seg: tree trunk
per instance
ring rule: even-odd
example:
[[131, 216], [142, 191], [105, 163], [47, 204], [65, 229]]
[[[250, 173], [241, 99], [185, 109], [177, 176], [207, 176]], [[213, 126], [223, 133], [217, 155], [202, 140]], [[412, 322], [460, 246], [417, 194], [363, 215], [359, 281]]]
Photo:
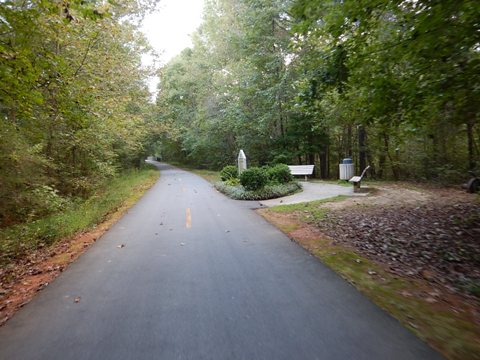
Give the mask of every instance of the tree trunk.
[[313, 153], [309, 153], [307, 156], [308, 160], [308, 164], [306, 165], [311, 165], [315, 163], [315, 155]]
[[388, 152], [388, 135], [384, 132], [383, 134], [382, 132], [383, 147], [379, 157], [379, 169], [378, 174], [379, 178], [384, 178], [386, 160], [386, 156]]
[[320, 178], [323, 179], [327, 178], [328, 176], [328, 171], [327, 152], [325, 151], [323, 151], [319, 153], [320, 163]]
[[476, 164], [474, 154], [474, 132], [473, 130], [474, 124], [473, 120], [469, 120], [467, 123], [467, 129], [468, 149], [468, 169], [472, 171], [474, 170]]
[[366, 133], [364, 128], [361, 124], [358, 127], [358, 141], [359, 161], [359, 167], [360, 167], [359, 171], [363, 171], [364, 168], [366, 168]]
[[350, 124], [348, 124], [346, 130], [346, 143], [345, 154], [343, 154], [347, 157], [351, 157], [353, 153], [352, 142], [352, 125]]

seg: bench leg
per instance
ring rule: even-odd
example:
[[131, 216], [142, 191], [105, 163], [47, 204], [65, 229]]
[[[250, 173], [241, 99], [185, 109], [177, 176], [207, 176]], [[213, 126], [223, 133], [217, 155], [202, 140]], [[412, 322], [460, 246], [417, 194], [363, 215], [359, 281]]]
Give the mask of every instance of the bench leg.
[[360, 192], [360, 188], [361, 182], [355, 182], [354, 181], [353, 186], [354, 193], [359, 192]]
[[307, 175], [305, 175], [305, 181], [308, 181]]

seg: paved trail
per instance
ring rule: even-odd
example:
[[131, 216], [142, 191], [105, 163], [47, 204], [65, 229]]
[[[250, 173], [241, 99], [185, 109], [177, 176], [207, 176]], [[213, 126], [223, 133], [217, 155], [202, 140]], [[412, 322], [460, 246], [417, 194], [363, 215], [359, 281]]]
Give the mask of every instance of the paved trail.
[[[276, 359], [440, 359], [437, 354], [331, 271], [243, 204], [230, 200], [218, 193], [204, 180], [192, 174], [161, 164], [162, 178], [117, 224], [51, 285], [43, 291], [0, 330], [0, 359], [10, 360], [21, 359], [116, 359]], [[78, 303], [73, 300], [82, 297]]]

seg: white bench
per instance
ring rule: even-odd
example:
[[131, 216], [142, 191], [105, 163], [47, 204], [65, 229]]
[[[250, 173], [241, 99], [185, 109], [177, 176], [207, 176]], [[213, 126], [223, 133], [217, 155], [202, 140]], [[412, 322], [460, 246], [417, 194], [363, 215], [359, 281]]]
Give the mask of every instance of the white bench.
[[359, 192], [360, 190], [361, 182], [366, 172], [370, 167], [370, 165], [363, 170], [363, 171], [360, 176], [355, 176], [353, 177], [348, 181], [353, 183], [354, 191], [355, 192]]
[[297, 175], [301, 175], [305, 176], [305, 180], [307, 180], [307, 175], [313, 175], [314, 165], [288, 165], [289, 168], [292, 175], [296, 176]]

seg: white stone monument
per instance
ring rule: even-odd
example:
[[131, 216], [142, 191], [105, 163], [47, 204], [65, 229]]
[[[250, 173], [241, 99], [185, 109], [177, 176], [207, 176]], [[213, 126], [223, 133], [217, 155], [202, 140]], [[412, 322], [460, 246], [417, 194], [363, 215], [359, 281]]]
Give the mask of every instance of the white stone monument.
[[247, 169], [247, 160], [245, 154], [243, 150], [240, 150], [238, 157], [238, 174], [240, 175], [243, 171]]

